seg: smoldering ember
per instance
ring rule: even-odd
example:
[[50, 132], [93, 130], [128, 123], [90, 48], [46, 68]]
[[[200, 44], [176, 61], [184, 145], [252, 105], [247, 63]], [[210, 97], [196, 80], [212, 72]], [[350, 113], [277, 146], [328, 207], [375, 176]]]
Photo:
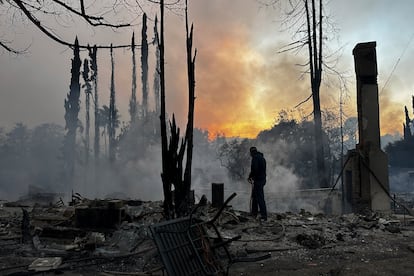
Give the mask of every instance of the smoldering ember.
[[[385, 82], [379, 87], [381, 41], [368, 40], [354, 43], [352, 52], [344, 52], [345, 63], [354, 61], [352, 78], [333, 65], [339, 63], [338, 51], [329, 52], [333, 35], [338, 32], [327, 13], [330, 6], [322, 0], [254, 1], [240, 0], [237, 7], [224, 1], [118, 1], [113, 2], [0, 0], [2, 23], [23, 24], [64, 50], [70, 70], [61, 104], [63, 127], [54, 121], [51, 114], [35, 128], [19, 122], [9, 129], [0, 128], [0, 275], [276, 275], [414, 275], [414, 121], [409, 116], [414, 110], [414, 95], [409, 107], [401, 105], [401, 114], [390, 111], [389, 86], [402, 88], [392, 83], [392, 77], [414, 37], [410, 38]], [[272, 41], [271, 35], [258, 27], [248, 36], [240, 18], [254, 24], [249, 15], [253, 7], [275, 13], [285, 32], [292, 32], [293, 42]], [[0, 26], [0, 50], [23, 59], [30, 47], [21, 47], [20, 31], [12, 30], [17, 39], [10, 39], [9, 29]], [[15, 78], [12, 65], [4, 72], [2, 64], [0, 89], [10, 89], [3, 81]], [[277, 58], [259, 55], [267, 43], [279, 48]], [[140, 36], [132, 32], [131, 40], [125, 43], [115, 37], [139, 25]], [[340, 91], [339, 106], [333, 111], [327, 106], [332, 95], [328, 90]], [[51, 50], [35, 69], [54, 65]], [[401, 124], [403, 136], [380, 135]], [[185, 36], [179, 51], [174, 38], [179, 28]], [[236, 20], [232, 28], [237, 34], [225, 32], [225, 23]], [[100, 31], [117, 30], [100, 41]], [[197, 20], [208, 28], [198, 31]], [[125, 74], [126, 55], [131, 72]], [[220, 14], [228, 9], [225, 20], [219, 20]], [[246, 47], [248, 38], [258, 47]], [[2, 91], [2, 103], [11, 99]], [[278, 117], [267, 120], [277, 108]], [[349, 98], [356, 99], [355, 108], [348, 102]], [[52, 106], [51, 97], [42, 102]], [[21, 113], [38, 113], [25, 108]], [[364, 33], [358, 26], [352, 33]], [[89, 27], [95, 35], [85, 35]], [[195, 26], [189, 21], [194, 12]], [[290, 66], [300, 64], [297, 72]], [[49, 79], [59, 79], [58, 72]], [[356, 88], [347, 87], [352, 80]], [[354, 117], [347, 110], [355, 109]], [[73, 29], [73, 37], [66, 39]]]

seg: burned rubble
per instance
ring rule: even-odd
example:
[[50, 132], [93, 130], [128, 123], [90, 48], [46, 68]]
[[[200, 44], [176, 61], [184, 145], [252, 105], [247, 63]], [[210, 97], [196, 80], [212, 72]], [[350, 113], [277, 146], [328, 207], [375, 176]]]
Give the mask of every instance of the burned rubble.
[[[76, 275], [161, 275], [166, 272], [166, 265], [156, 246], [151, 228], [166, 222], [163, 217], [162, 202], [146, 202], [138, 200], [98, 199], [93, 200], [81, 198], [68, 204], [54, 204], [50, 202], [29, 204], [22, 202], [3, 202], [0, 211], [0, 275], [28, 275], [42, 273]], [[251, 217], [248, 213], [236, 210], [229, 205], [221, 210], [204, 199], [192, 215], [194, 222], [212, 222], [230, 255], [231, 261], [222, 250], [217, 250], [217, 262], [224, 268], [217, 275], [228, 273], [232, 275], [257, 275], [258, 271], [265, 275], [293, 275], [297, 274], [350, 275], [359, 269], [369, 266], [374, 269], [377, 262], [405, 260], [414, 260], [414, 217], [408, 215], [384, 214], [369, 212], [363, 214], [327, 215], [320, 213], [311, 213], [303, 209], [297, 213], [270, 213], [267, 222], [261, 222]], [[213, 245], [217, 242], [217, 234], [212, 227], [205, 227], [206, 235]], [[368, 269], [366, 275], [376, 274]], [[255, 262], [238, 261], [243, 259]]]

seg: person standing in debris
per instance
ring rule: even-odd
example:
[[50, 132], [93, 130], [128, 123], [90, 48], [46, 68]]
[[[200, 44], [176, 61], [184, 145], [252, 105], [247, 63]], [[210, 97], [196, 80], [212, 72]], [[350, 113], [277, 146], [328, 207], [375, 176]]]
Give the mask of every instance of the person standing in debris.
[[258, 151], [256, 147], [250, 147], [250, 154], [252, 158], [251, 163], [251, 170], [248, 179], [249, 183], [252, 183], [253, 186], [252, 191], [251, 213], [253, 217], [256, 217], [258, 213], [258, 209], [260, 208], [261, 220], [266, 221], [267, 219], [267, 212], [266, 205], [264, 197], [264, 192], [263, 188], [266, 183], [266, 161], [262, 153]]

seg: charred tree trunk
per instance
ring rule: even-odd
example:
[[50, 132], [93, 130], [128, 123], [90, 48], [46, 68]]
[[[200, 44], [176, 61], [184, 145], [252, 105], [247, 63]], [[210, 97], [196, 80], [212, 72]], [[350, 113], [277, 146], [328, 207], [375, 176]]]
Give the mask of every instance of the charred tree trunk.
[[414, 96], [412, 96], [412, 103], [413, 113], [414, 115]]
[[65, 179], [70, 186], [74, 185], [73, 184], [74, 170], [76, 155], [76, 134], [78, 126], [78, 116], [80, 108], [80, 74], [81, 62], [79, 50], [79, 45], [77, 37], [75, 41], [73, 53], [74, 53], [74, 57], [72, 60], [71, 76], [70, 91], [67, 95], [67, 100], [66, 98], [64, 102], [65, 112], [65, 120], [66, 124], [65, 128], [67, 131], [64, 138], [64, 146], [63, 146], [65, 165]]
[[98, 98], [97, 75], [98, 71], [97, 62], [97, 47], [95, 46], [91, 48], [89, 47], [88, 49], [90, 61], [91, 75], [91, 81], [93, 82], [94, 94], [93, 102], [94, 106], [94, 151], [95, 163], [97, 164], [99, 159], [100, 141], [99, 124], [100, 126], [99, 117], [99, 103]]
[[[315, 142], [315, 147], [316, 163], [319, 182], [319, 187], [323, 188], [328, 186], [328, 182], [324, 157], [324, 150], [321, 112], [320, 103], [320, 88], [322, 73], [322, 0], [319, 1], [318, 14], [319, 12], [319, 26], [317, 25], [316, 18], [317, 14], [316, 13], [315, 0], [305, 0], [305, 8], [307, 19], [308, 45], [311, 86], [312, 91], [313, 109], [314, 120]], [[311, 1], [311, 5], [309, 8], [309, 1]]]
[[184, 184], [183, 177], [183, 160], [186, 147], [186, 140], [180, 139], [180, 129], [176, 126], [175, 117], [173, 113], [172, 123], [170, 121], [170, 130], [171, 134], [169, 146], [168, 151], [169, 168], [168, 169], [172, 184], [174, 185], [174, 215], [178, 217], [184, 216], [188, 213], [188, 209], [186, 188]]
[[136, 110], [137, 106], [136, 95], [136, 65], [135, 46], [135, 41], [134, 32], [133, 34], [131, 43], [132, 57], [132, 88], [131, 97], [129, 105], [129, 111], [131, 119], [131, 122], [134, 122], [136, 118]]
[[166, 126], [166, 119], [165, 96], [165, 77], [164, 54], [164, 0], [160, 0], [160, 36], [159, 41], [157, 41], [160, 54], [160, 72], [159, 70], [160, 78], [160, 112], [161, 141], [162, 153], [162, 171], [161, 176], [163, 184], [164, 202], [164, 216], [168, 219], [173, 217], [172, 190], [172, 184], [169, 166], [171, 163], [168, 157], [168, 144]]
[[156, 114], [159, 114], [160, 110], [160, 51], [158, 42], [159, 40], [158, 29], [157, 25], [158, 21], [157, 17], [155, 17], [154, 32], [154, 39], [156, 47], [155, 52], [156, 57], [156, 61], [154, 77], [154, 82], [153, 87], [154, 91], [155, 103], [155, 110]]
[[187, 148], [186, 165], [184, 175], [184, 188], [186, 204], [190, 204], [189, 199], [190, 201], [191, 181], [192, 166], [193, 144], [194, 113], [195, 93], [195, 67], [196, 49], [193, 57], [192, 42], [193, 44], [193, 24], [191, 25], [191, 29], [189, 32], [188, 23], [188, 5], [186, 0], [185, 14], [186, 22], [186, 38], [187, 60], [188, 87], [188, 119], [186, 133]]
[[108, 123], [109, 123], [108, 127], [109, 149], [109, 160], [112, 164], [115, 160], [115, 151], [116, 147], [115, 134], [117, 123], [116, 124], [117, 118], [117, 112], [115, 102], [115, 94], [114, 65], [113, 50], [111, 47], [110, 51], [111, 55], [111, 84], [110, 93], [109, 114]]
[[145, 13], [143, 15], [142, 27], [141, 36], [142, 34], [141, 51], [141, 62], [142, 72], [141, 76], [142, 90], [142, 112], [143, 117], [146, 117], [148, 112], [148, 52], [147, 31], [147, 17]]
[[90, 71], [89, 70], [89, 63], [87, 59], [85, 59], [84, 62], [84, 69], [82, 73], [83, 78], [84, 82], [85, 94], [85, 162], [87, 166], [89, 162], [90, 140], [90, 98], [92, 91], [91, 80], [89, 76]]
[[[161, 113], [160, 117], [161, 125], [162, 155], [162, 163], [163, 167], [162, 176], [164, 196], [164, 214], [167, 219], [177, 216], [179, 217], [188, 215], [190, 208], [189, 198], [191, 186], [191, 171], [193, 140], [193, 136], [195, 89], [195, 75], [194, 71], [195, 59], [192, 54], [192, 49], [193, 27], [191, 27], [190, 33], [188, 28], [187, 9], [187, 0], [186, 3], [186, 35], [189, 94], [189, 106], [187, 126], [184, 140], [180, 138], [180, 129], [177, 127], [174, 113], [170, 125], [170, 129], [171, 135], [168, 144], [166, 128], [165, 107], [164, 48], [164, 13], [163, 0], [161, 0], [161, 38], [158, 43], [160, 51], [160, 76], [161, 98]], [[186, 164], [183, 178], [183, 160], [187, 149]], [[172, 186], [174, 186], [174, 205], [172, 201]]]
[[411, 119], [410, 119], [408, 110], [406, 106], [405, 107], [405, 116], [404, 133], [404, 140], [408, 141], [412, 136], [410, 125], [411, 125]]

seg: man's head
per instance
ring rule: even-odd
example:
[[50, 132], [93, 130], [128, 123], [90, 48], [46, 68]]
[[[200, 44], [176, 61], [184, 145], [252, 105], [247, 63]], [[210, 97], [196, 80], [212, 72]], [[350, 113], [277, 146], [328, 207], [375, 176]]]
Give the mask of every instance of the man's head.
[[257, 148], [253, 146], [251, 147], [250, 148], [250, 155], [253, 156], [256, 152], [257, 154]]

